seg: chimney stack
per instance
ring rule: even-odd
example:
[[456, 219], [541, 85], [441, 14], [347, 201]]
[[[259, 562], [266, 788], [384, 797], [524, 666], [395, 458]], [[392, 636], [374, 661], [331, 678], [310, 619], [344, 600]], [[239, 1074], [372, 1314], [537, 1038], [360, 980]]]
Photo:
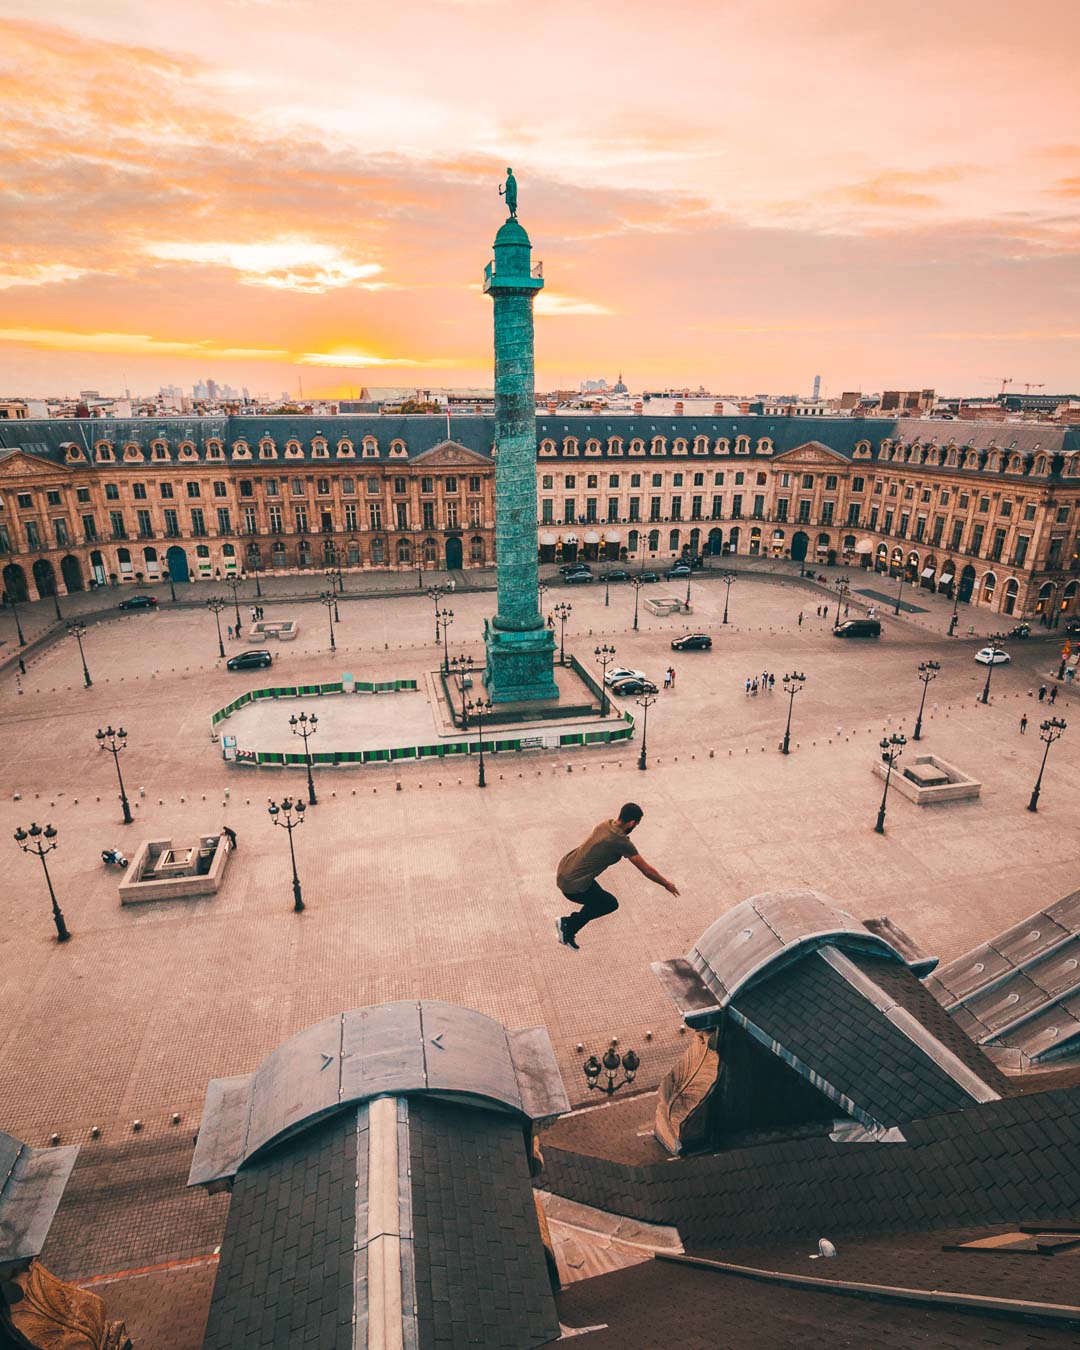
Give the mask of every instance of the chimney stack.
[[674, 414], [681, 417], [684, 413], [684, 404], [682, 400], [676, 400], [674, 407]]
[[643, 411], [643, 402], [640, 399], [633, 404], [633, 410], [636, 415], [641, 415]]
[[723, 405], [722, 401], [718, 400], [714, 403], [714, 416], [723, 416]]

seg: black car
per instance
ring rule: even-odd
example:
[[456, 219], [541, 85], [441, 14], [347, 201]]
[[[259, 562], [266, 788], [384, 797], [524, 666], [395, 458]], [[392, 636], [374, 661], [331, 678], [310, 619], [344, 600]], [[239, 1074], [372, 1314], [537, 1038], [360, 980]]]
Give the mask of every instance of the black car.
[[691, 575], [691, 568], [688, 564], [682, 563], [677, 563], [665, 573], [667, 579], [685, 578]]
[[701, 633], [693, 633], [674, 639], [671, 643], [672, 650], [682, 651], [687, 650], [711, 650], [712, 640], [709, 635]]
[[657, 686], [651, 680], [632, 677], [618, 681], [611, 686], [611, 692], [616, 695], [627, 696], [657, 693]]
[[1066, 621], [1065, 628], [1067, 635], [1080, 635], [1080, 618], [1073, 617]]
[[130, 610], [155, 607], [158, 603], [155, 597], [141, 594], [138, 594], [127, 597], [118, 604], [119, 610]]
[[571, 572], [565, 575], [564, 580], [566, 584], [572, 584], [591, 583], [594, 579], [591, 571], [577, 571]]
[[573, 573], [582, 572], [586, 572], [591, 573], [591, 569], [587, 563], [581, 561], [563, 565], [560, 569], [561, 574], [566, 577]]
[[271, 666], [273, 659], [272, 654], [265, 650], [249, 650], [241, 653], [229, 659], [227, 663], [227, 669], [231, 671], [266, 668]]
[[658, 573], [651, 571], [644, 571], [638, 574], [638, 579], [644, 583], [652, 583], [659, 582], [660, 578]]
[[628, 571], [621, 569], [615, 569], [604, 574], [603, 579], [610, 582], [619, 582], [628, 581], [631, 575]]

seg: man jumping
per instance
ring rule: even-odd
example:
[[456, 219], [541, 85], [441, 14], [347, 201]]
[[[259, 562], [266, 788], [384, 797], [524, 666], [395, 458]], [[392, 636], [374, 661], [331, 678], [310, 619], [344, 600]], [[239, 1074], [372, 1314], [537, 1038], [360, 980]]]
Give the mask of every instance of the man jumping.
[[560, 943], [579, 950], [576, 935], [588, 922], [617, 910], [618, 900], [599, 885], [596, 879], [600, 873], [623, 858], [627, 858], [643, 875], [675, 896], [680, 895], [677, 887], [643, 859], [629, 837], [643, 817], [643, 809], [635, 803], [627, 803], [621, 809], [618, 818], [601, 822], [582, 844], [565, 855], [560, 862], [557, 873], [557, 885], [566, 898], [581, 908], [577, 914], [561, 917], [556, 921]]

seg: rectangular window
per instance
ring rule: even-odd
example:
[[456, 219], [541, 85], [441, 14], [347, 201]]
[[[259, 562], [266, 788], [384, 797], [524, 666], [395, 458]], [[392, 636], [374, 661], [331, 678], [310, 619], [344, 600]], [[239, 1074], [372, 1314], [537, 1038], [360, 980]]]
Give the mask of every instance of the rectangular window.
[[346, 476], [340, 480], [341, 484], [341, 489], [342, 495], [355, 495], [355, 479], [351, 476]]
[[1036, 508], [1034, 504], [1029, 504], [1025, 506], [1023, 516], [1024, 521], [1030, 522], [1035, 520], [1036, 512]]
[[939, 499], [940, 505], [944, 506], [947, 505], [950, 499], [950, 492], [948, 488], [940, 489]]
[[1025, 564], [1030, 542], [1030, 536], [1019, 535], [1016, 540], [1014, 564], [1019, 567]]
[[608, 523], [617, 521], [619, 517], [618, 504], [618, 498], [612, 497], [607, 499], [607, 519]]
[[434, 503], [429, 501], [421, 503], [423, 529], [430, 530], [435, 528]]
[[650, 499], [650, 520], [655, 521], [659, 520], [661, 516], [661, 496], [652, 496]]
[[295, 477], [290, 480], [290, 489], [292, 497], [296, 498], [304, 496], [304, 482], [300, 477]]
[[890, 482], [887, 495], [890, 497], [894, 497], [898, 495], [899, 485], [895, 482]]
[[812, 490], [814, 486], [814, 480], [813, 475], [807, 474], [802, 477], [802, 486], [804, 490]]
[[721, 494], [716, 494], [712, 496], [711, 511], [711, 519], [720, 519], [723, 515], [723, 499]]
[[754, 498], [753, 517], [757, 519], [764, 519], [764, 507], [765, 499], [763, 494], [755, 494]]
[[742, 494], [733, 494], [732, 517], [736, 519], [741, 518], [742, 514]]
[[1063, 542], [1062, 537], [1051, 537], [1047, 561], [1047, 566], [1048, 570], [1054, 570], [1060, 567]]
[[784, 488], [789, 488], [791, 485], [791, 474], [788, 472], [783, 472], [780, 476], [780, 486]]
[[151, 513], [148, 510], [142, 509], [137, 510], [137, 524], [139, 536], [144, 539], [153, 537]]
[[[105, 484], [105, 496], [107, 500], [119, 500], [119, 485], [110, 482]], [[24, 509], [29, 508], [32, 504], [32, 500], [30, 494], [23, 493], [19, 495], [19, 506]]]
[[887, 509], [884, 514], [884, 523], [883, 532], [887, 535], [891, 535], [893, 531], [894, 510]]
[[232, 531], [230, 509], [226, 507], [217, 507], [218, 535], [229, 535]]
[[681, 495], [676, 495], [672, 497], [671, 506], [671, 520], [677, 520], [681, 519], [682, 505], [682, 499]]
[[451, 475], [446, 477], [444, 485], [444, 494], [449, 495], [455, 495], [458, 491], [458, 481], [456, 477]]
[[161, 482], [159, 485], [160, 497], [163, 499], [174, 499], [174, 489], [172, 484], [167, 482]]
[[542, 490], [553, 490], [553, 475], [547, 474], [549, 475], [543, 475], [542, 480]]
[[933, 524], [931, 542], [934, 547], [938, 547], [941, 544], [945, 520], [944, 516], [935, 516]]
[[825, 491], [834, 492], [837, 490], [837, 475], [826, 475], [825, 486]]
[[1000, 561], [1002, 557], [1006, 538], [1006, 530], [1000, 527], [995, 530], [991, 547], [990, 556], [991, 560], [996, 561]]
[[121, 539], [126, 538], [126, 530], [122, 511], [114, 510], [109, 512], [111, 534], [114, 539]]
[[279, 480], [276, 478], [267, 478], [264, 483], [265, 496], [269, 497], [276, 497], [280, 496], [280, 487]]
[[931, 494], [929, 489], [923, 489], [920, 496], [921, 503], [928, 504], [931, 499]]
[[851, 490], [854, 493], [860, 493], [864, 491], [865, 485], [865, 481], [863, 477], [857, 476], [852, 479]]
[[81, 517], [84, 537], [89, 542], [97, 539], [97, 534], [95, 518], [91, 515], [85, 515]]
[[662, 486], [662, 475], [659, 473], [653, 473], [651, 479], [651, 487], [658, 488]]
[[482, 490], [482, 481], [480, 475], [470, 475], [468, 481], [468, 492], [471, 494], [479, 494]]
[[55, 540], [58, 545], [65, 546], [69, 544], [69, 539], [67, 521], [62, 518], [56, 518], [53, 522]]
[[324, 496], [329, 496], [331, 491], [329, 478], [323, 477], [317, 478], [316, 487], [317, 495]]
[[635, 496], [629, 499], [629, 520], [633, 522], [640, 521], [640, 498]]
[[252, 480], [243, 479], [239, 481], [239, 494], [241, 498], [253, 498], [253, 485]]
[[916, 521], [914, 538], [916, 542], [920, 542], [924, 540], [927, 521], [927, 517], [921, 514], [916, 516]]
[[703, 502], [703, 497], [699, 495], [692, 496], [691, 509], [691, 520], [702, 520]]
[[739, 470], [735, 475], [734, 481], [736, 486], [743, 485], [745, 478], [745, 473]]
[[9, 553], [12, 551], [10, 537], [7, 526], [0, 524], [0, 553]]
[[369, 502], [369, 528], [372, 530], [380, 530], [382, 527], [381, 504], [377, 502]]
[[630, 484], [631, 488], [641, 488], [641, 473], [633, 473], [631, 476], [631, 480]]
[[80, 487], [77, 490], [77, 501], [80, 503], [89, 503], [90, 499], [90, 492], [88, 488]]
[[848, 526], [857, 526], [859, 523], [860, 509], [860, 503], [854, 502], [848, 504], [847, 521]]
[[478, 500], [471, 500], [469, 503], [469, 523], [471, 528], [480, 528], [482, 523], [482, 503]]
[[810, 509], [811, 503], [807, 500], [800, 500], [798, 504], [798, 521], [801, 523], [808, 523], [810, 519]]
[[553, 501], [549, 498], [544, 498], [541, 504], [541, 521], [544, 525], [553, 523]]
[[822, 505], [821, 523], [825, 525], [833, 525], [835, 503], [832, 501], [825, 501]]
[[876, 530], [878, 523], [880, 509], [878, 504], [873, 504], [870, 509], [870, 512], [868, 525], [870, 530]]
[[[25, 521], [24, 524], [27, 541], [27, 547], [32, 550], [39, 549], [41, 545], [40, 535], [37, 523], [33, 521]], [[124, 537], [122, 533], [114, 537]]]
[[614, 473], [609, 475], [608, 480], [608, 487], [612, 489], [617, 489], [619, 486], [619, 473]]
[[[147, 491], [146, 484], [141, 482], [135, 482], [132, 489], [134, 499], [139, 500], [143, 500], [147, 499]], [[49, 494], [50, 497], [55, 494]]]
[[597, 520], [597, 498], [589, 497], [586, 501], [586, 523], [595, 523]]
[[958, 509], [963, 510], [967, 510], [969, 505], [970, 498], [968, 492], [960, 492], [958, 496]]
[[978, 500], [978, 513], [988, 513], [990, 506], [990, 500], [988, 496], [980, 496]]
[[576, 475], [564, 475], [564, 489], [574, 489], [576, 486]]
[[950, 547], [952, 551], [960, 551], [961, 542], [964, 526], [964, 522], [959, 520], [953, 522]]
[[214, 480], [213, 485], [213, 492], [215, 497], [223, 498], [228, 496], [227, 485], [225, 481], [221, 480]]
[[403, 477], [395, 477], [393, 481], [393, 492], [397, 495], [405, 495], [407, 491], [407, 480]]
[[357, 505], [351, 502], [344, 505], [345, 528], [350, 531], [354, 531], [358, 528], [357, 521]]
[[1071, 508], [1067, 505], [1059, 508], [1056, 517], [1056, 523], [1063, 524], [1068, 523]]
[[704, 486], [705, 476], [703, 472], [696, 472], [693, 476], [693, 487], [700, 487]]
[[786, 498], [781, 498], [776, 501], [776, 517], [778, 521], [787, 521], [788, 517], [789, 505], [790, 499]]
[[199, 498], [201, 494], [201, 489], [198, 481], [188, 481], [186, 484], [186, 491], [188, 499]]
[[566, 498], [564, 502], [563, 520], [565, 524], [571, 524], [575, 523], [575, 501], [571, 498]]
[[910, 512], [902, 512], [900, 516], [900, 521], [899, 532], [900, 536], [905, 538], [908, 536], [910, 521]]
[[257, 534], [257, 520], [255, 508], [250, 506], [243, 507], [243, 527], [245, 534], [252, 535]]
[[306, 534], [308, 531], [308, 518], [306, 505], [299, 505], [294, 508], [294, 514], [295, 530], [297, 534]]
[[673, 475], [673, 485], [677, 487], [683, 487], [683, 473], [679, 472]]
[[973, 531], [968, 552], [977, 555], [981, 554], [984, 533], [985, 529], [984, 525], [980, 523], [976, 523], [973, 528]]
[[1013, 504], [1011, 500], [1001, 501], [1000, 508], [1000, 515], [1003, 517], [1010, 517], [1012, 513], [1012, 508]]
[[166, 537], [176, 538], [180, 536], [180, 533], [177, 510], [172, 508], [164, 508], [165, 530]]
[[716, 486], [724, 486], [724, 471], [718, 471], [714, 472], [713, 485]]
[[903, 496], [905, 501], [913, 500], [914, 494], [914, 487], [910, 485], [905, 485]]
[[395, 528], [399, 530], [408, 530], [408, 504], [404, 502], [399, 502], [394, 504], [395, 520]]
[[421, 477], [421, 492], [424, 494], [430, 494], [434, 492], [434, 479], [431, 477]]
[[47, 500], [47, 504], [51, 506], [61, 506], [61, 496], [59, 491], [55, 490], [48, 490], [46, 494]]
[[206, 536], [206, 531], [204, 515], [202, 508], [193, 508], [191, 511], [192, 533], [196, 537]]
[[448, 528], [455, 529], [459, 527], [459, 504], [455, 501], [446, 501], [447, 525]]

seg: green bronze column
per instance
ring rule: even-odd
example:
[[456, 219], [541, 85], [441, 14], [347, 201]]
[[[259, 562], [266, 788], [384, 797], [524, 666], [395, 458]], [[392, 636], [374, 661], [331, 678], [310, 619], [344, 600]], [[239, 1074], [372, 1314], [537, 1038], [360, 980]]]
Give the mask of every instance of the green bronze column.
[[539, 609], [536, 521], [536, 445], [534, 380], [533, 297], [544, 285], [539, 267], [532, 269], [530, 239], [516, 217], [516, 183], [510, 170], [504, 192], [511, 215], [496, 234], [493, 260], [485, 270], [484, 289], [494, 300], [496, 501], [496, 548], [498, 612], [485, 626], [486, 660], [485, 682], [490, 700], [497, 703], [558, 698], [558, 689], [554, 679], [554, 637]]

